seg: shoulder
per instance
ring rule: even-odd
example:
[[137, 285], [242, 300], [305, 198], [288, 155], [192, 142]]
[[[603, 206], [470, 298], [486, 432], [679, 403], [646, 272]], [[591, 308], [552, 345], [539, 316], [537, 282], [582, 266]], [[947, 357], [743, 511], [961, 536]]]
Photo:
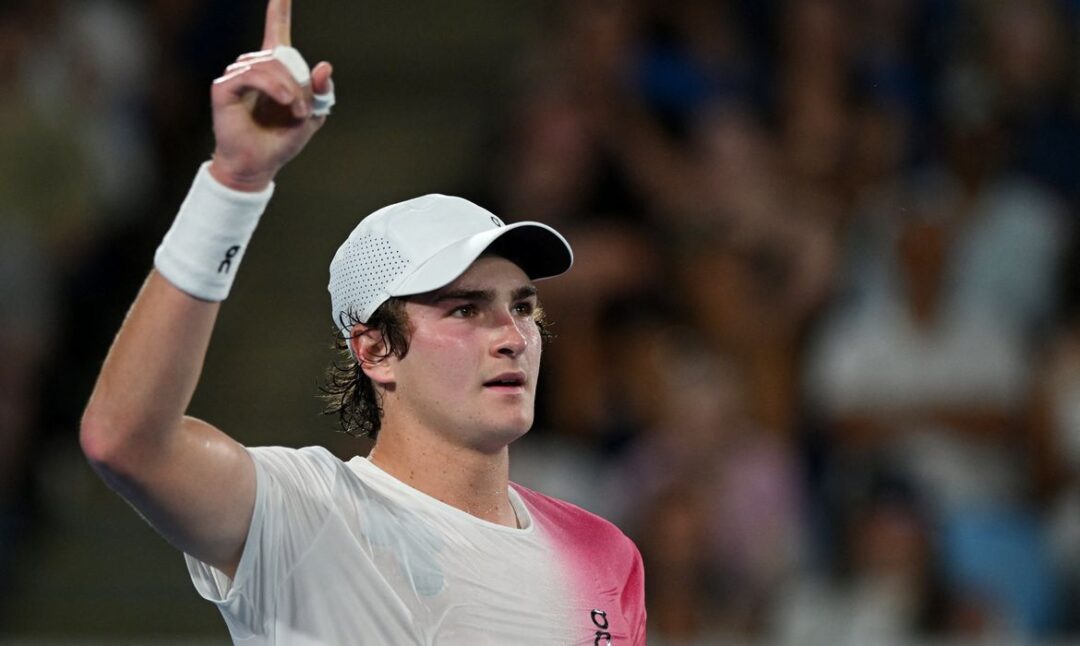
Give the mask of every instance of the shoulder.
[[549, 515], [561, 518], [567, 518], [577, 522], [596, 523], [609, 526], [613, 529], [616, 529], [614, 525], [597, 515], [567, 501], [544, 494], [515, 483], [510, 484], [530, 509], [545, 516]]
[[311, 446], [298, 449], [278, 446], [266, 446], [262, 447], [251, 447], [247, 449], [256, 465], [259, 480], [268, 484], [272, 482], [284, 485], [293, 484], [303, 484], [309, 486], [324, 486], [329, 488], [346, 467], [344, 463], [325, 448], [318, 446]]
[[298, 466], [305, 465], [311, 468], [336, 468], [344, 463], [323, 446], [310, 446], [299, 448], [295, 448], [280, 446], [260, 446], [256, 447], [246, 447], [254, 459], [267, 464], [276, 465], [289, 465]]
[[247, 448], [256, 468], [256, 506], [253, 518], [258, 518], [269, 524], [279, 522], [291, 528], [320, 526], [330, 516], [349, 503], [348, 498], [342, 496], [344, 482], [349, 478], [347, 465], [325, 448], [314, 446], [299, 449], [277, 446]]
[[622, 553], [629, 557], [637, 554], [637, 548], [633, 543], [619, 528], [609, 521], [572, 503], [540, 493], [517, 484], [511, 483], [532, 515], [534, 521], [558, 538], [566, 539], [578, 545], [586, 545]]

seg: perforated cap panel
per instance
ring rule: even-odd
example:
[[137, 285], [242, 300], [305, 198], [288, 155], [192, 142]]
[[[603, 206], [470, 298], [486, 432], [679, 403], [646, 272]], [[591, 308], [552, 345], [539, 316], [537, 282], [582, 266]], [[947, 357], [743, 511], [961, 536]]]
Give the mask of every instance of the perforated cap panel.
[[370, 235], [352, 238], [343, 245], [331, 264], [329, 290], [332, 296], [332, 305], [336, 323], [341, 327], [346, 323], [350, 314], [356, 315], [364, 322], [388, 296], [385, 291], [385, 287], [400, 278], [410, 267], [408, 260], [385, 238]]

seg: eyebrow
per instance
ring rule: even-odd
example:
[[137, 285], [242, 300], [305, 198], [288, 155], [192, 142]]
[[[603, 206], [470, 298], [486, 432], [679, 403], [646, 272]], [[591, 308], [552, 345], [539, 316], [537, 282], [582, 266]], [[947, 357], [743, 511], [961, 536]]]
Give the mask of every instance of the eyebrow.
[[[492, 290], [479, 290], [455, 289], [437, 293], [431, 301], [435, 304], [440, 304], [449, 301], [466, 301], [487, 303], [495, 300], [495, 292]], [[512, 293], [511, 300], [517, 301], [526, 299], [537, 295], [538, 291], [536, 287], [532, 285], [527, 285], [518, 288]]]

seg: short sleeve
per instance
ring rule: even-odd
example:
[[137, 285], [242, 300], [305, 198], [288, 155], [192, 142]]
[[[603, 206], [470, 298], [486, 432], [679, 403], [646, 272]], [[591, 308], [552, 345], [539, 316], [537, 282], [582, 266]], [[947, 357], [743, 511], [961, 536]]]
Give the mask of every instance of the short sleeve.
[[186, 563], [194, 585], [201, 596], [219, 608], [235, 641], [244, 641], [265, 633], [267, 617], [273, 617], [278, 587], [304, 555], [332, 512], [332, 493], [336, 479], [342, 468], [342, 462], [320, 446], [296, 450], [282, 447], [248, 448], [255, 465], [256, 477], [256, 497], [250, 525], [241, 559], [234, 580], [214, 567], [185, 554]]
[[633, 645], [644, 645], [646, 641], [646, 611], [644, 591], [644, 570], [642, 557], [638, 549], [630, 540], [626, 539], [632, 553], [632, 561], [631, 568], [624, 586], [621, 600], [623, 613], [627, 620], [631, 631]]

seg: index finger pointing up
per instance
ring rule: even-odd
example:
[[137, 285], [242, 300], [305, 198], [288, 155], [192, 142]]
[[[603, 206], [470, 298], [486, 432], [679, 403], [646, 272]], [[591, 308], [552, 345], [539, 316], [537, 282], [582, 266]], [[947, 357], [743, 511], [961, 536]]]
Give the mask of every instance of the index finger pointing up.
[[272, 49], [278, 45], [291, 46], [291, 0], [269, 0], [267, 6], [264, 39], [262, 45], [263, 50]]

